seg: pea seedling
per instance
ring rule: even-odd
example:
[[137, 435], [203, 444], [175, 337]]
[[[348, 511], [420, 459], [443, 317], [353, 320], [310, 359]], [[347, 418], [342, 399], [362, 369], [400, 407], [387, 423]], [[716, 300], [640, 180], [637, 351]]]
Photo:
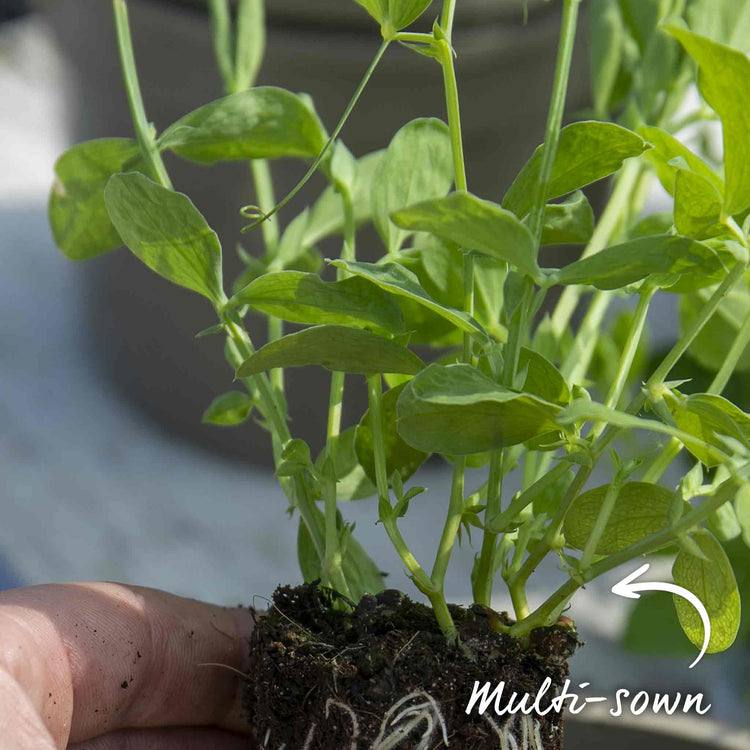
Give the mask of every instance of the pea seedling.
[[[750, 2], [723, 0], [563, 0], [559, 50], [545, 137], [499, 203], [472, 194], [464, 162], [453, 31], [457, 0], [444, 0], [430, 32], [407, 30], [434, 4], [429, 0], [356, 0], [379, 26], [383, 41], [341, 121], [329, 135], [307, 96], [255, 84], [264, 46], [262, 0], [240, 0], [234, 18], [227, 0], [210, 2], [216, 54], [227, 95], [186, 115], [158, 135], [149, 123], [140, 93], [124, 0], [114, 0], [117, 36], [136, 138], [92, 140], [69, 149], [57, 163], [49, 216], [57, 244], [71, 259], [88, 259], [123, 244], [156, 273], [205, 297], [216, 311], [217, 325], [202, 333], [226, 336], [226, 358], [245, 389], [220, 395], [206, 411], [206, 422], [237, 425], [256, 412], [270, 433], [279, 481], [299, 519], [299, 560], [306, 581], [319, 580], [351, 602], [383, 588], [381, 573], [355, 539], [338, 506], [345, 500], [377, 497], [380, 521], [415, 586], [428, 598], [446, 639], [456, 640], [456, 628], [444, 595], [444, 580], [463, 525], [478, 527], [482, 536], [471, 580], [474, 603], [489, 607], [497, 580], [506, 582], [516, 620], [495, 627], [523, 640], [535, 627], [554, 625], [580, 586], [640, 556], [666, 549], [676, 552], [673, 580], [703, 600], [711, 621], [710, 653], [727, 649], [736, 637], [740, 615], [739, 591], [721, 542], [741, 534], [750, 545], [750, 417], [721, 395], [734, 372], [747, 370], [750, 318], [748, 234], [750, 230], [750, 62], [742, 46], [750, 36]], [[406, 124], [383, 151], [355, 158], [340, 139], [346, 120], [378, 63], [394, 43], [432, 59], [443, 75], [447, 120], [421, 119]], [[249, 230], [262, 232], [265, 250], [261, 257], [245, 256], [246, 268], [229, 293], [225, 291], [220, 240], [187, 196], [174, 190], [161, 156], [164, 151], [203, 165], [224, 161], [249, 161], [259, 204], [243, 208]], [[289, 431], [283, 371], [299, 366], [321, 366], [332, 371], [326, 445], [318, 457]], [[681, 326], [677, 342], [639, 385], [635, 366], [652, 300], [663, 293], [680, 296]], [[593, 118], [562, 125], [580, 6], [590, 15], [593, 82]], [[280, 209], [294, 206], [296, 191], [276, 205], [270, 164], [281, 157], [304, 160], [330, 184], [315, 202], [281, 228]], [[412, 502], [429, 503], [447, 513], [431, 570], [415, 558], [398, 525]], [[407, 481], [433, 453], [454, 466], [449, 498], [432, 497]], [[527, 602], [528, 578], [548, 555], [559, 556], [565, 576], [561, 587], [540, 604]], [[676, 137], [705, 120], [720, 121], [724, 147], [720, 160], [692, 150]], [[345, 373], [366, 377], [370, 406], [357, 425], [342, 430]], [[715, 370], [706, 393], [668, 378], [688, 352]], [[356, 260], [357, 228], [372, 220], [385, 249], [377, 264]], [[648, 189], [654, 176], [673, 199], [672, 211], [640, 219]], [[661, 448], [619, 457], [614, 441], [634, 432], [655, 433]], [[344, 236], [340, 257], [327, 261], [337, 280], [323, 281], [317, 243], [331, 235]], [[561, 268], [547, 267], [544, 248], [565, 243], [584, 246], [580, 259]], [[614, 189], [597, 220], [582, 188], [612, 175]], [[690, 603], [674, 600], [686, 636], [700, 647], [704, 627]], [[244, 325], [248, 313], [267, 315], [269, 343], [256, 350]], [[636, 303], [617, 336], [607, 312], [623, 296]], [[590, 489], [592, 473], [605, 455], [613, 458], [610, 482]], [[694, 463], [678, 482], [659, 483], [680, 455]], [[480, 487], [466, 487], [467, 467], [487, 467]], [[697, 80], [703, 102], [688, 112], [683, 101]], [[508, 498], [506, 476], [518, 469], [523, 488]], [[409, 346], [431, 345], [436, 360], [426, 364]], [[308, 326], [285, 336], [285, 322]], [[563, 292], [554, 306], [547, 294], [558, 286]], [[600, 351], [607, 351], [607, 368], [596, 364]]]

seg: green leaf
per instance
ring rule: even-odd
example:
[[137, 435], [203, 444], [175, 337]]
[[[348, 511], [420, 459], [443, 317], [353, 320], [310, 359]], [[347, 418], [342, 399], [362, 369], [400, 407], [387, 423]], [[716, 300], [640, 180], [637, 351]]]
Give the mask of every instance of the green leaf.
[[291, 439], [284, 446], [275, 472], [277, 477], [289, 477], [312, 468], [312, 463], [309, 445], [304, 440], [298, 439]]
[[623, 16], [640, 48], [645, 51], [649, 43], [656, 32], [658, 24], [669, 10], [671, 5], [671, 0], [621, 0]]
[[676, 37], [699, 66], [701, 71], [700, 86], [703, 96], [722, 120], [724, 139], [724, 156], [726, 175], [726, 189], [724, 199], [724, 209], [727, 215], [738, 213], [750, 207], [750, 110], [746, 104], [750, 99], [750, 59], [743, 53], [679, 27], [671, 25], [665, 28]]
[[518, 368], [519, 372], [527, 371], [523, 387], [523, 391], [549, 402], [561, 405], [567, 405], [571, 399], [571, 394], [567, 383], [562, 375], [552, 363], [534, 350], [522, 347], [520, 352]]
[[158, 274], [179, 285], [204, 295], [217, 307], [224, 303], [221, 270], [221, 247], [217, 236], [187, 196], [162, 187], [139, 173], [114, 174], [107, 184], [104, 195], [107, 210], [114, 226], [127, 246], [141, 261]]
[[726, 446], [719, 436], [728, 436], [750, 447], [750, 417], [729, 401], [721, 396], [710, 394], [694, 394], [677, 400], [670, 408], [674, 421], [680, 430], [699, 439], [701, 443], [693, 444], [687, 441], [686, 448], [708, 468], [718, 465], [717, 457], [703, 447], [706, 443], [725, 451]]
[[384, 27], [397, 31], [405, 28], [415, 21], [431, 4], [432, 0], [354, 0], [365, 8], [372, 17]]
[[454, 176], [449, 128], [442, 121], [435, 119], [418, 119], [409, 123], [399, 130], [391, 142], [381, 162], [372, 184], [372, 214], [374, 223], [389, 253], [395, 253], [402, 247], [409, 233], [391, 223], [391, 215], [400, 209], [423, 200], [444, 196], [450, 189]]
[[716, 190], [723, 195], [724, 189], [723, 181], [710, 166], [681, 142], [667, 132], [655, 127], [644, 126], [638, 129], [638, 133], [654, 147], [644, 154], [644, 158], [652, 165], [659, 180], [664, 188], [670, 195], [674, 195], [675, 178], [680, 168], [678, 163], [686, 163], [691, 172], [702, 177], [711, 183]]
[[309, 531], [303, 519], [300, 517], [299, 521], [297, 539], [297, 552], [300, 569], [305, 583], [310, 583], [322, 579], [322, 566]]
[[[709, 320], [689, 348], [690, 355], [696, 359], [700, 365], [710, 372], [717, 372], [722, 365], [739, 329], [750, 311], [750, 294], [744, 285], [738, 285], [721, 303], [717, 312]], [[707, 289], [683, 295], [680, 299], [680, 319], [682, 331], [686, 329], [702, 309], [712, 289]], [[735, 367], [735, 372], [750, 372], [750, 346], [748, 346]]]
[[254, 403], [252, 397], [245, 393], [237, 391], [231, 391], [217, 397], [209, 406], [203, 415], [202, 422], [222, 426], [232, 426], [241, 424], [248, 419], [253, 408]]
[[100, 139], [79, 144], [66, 151], [55, 163], [55, 181], [50, 193], [48, 209], [50, 225], [55, 243], [68, 258], [75, 260], [84, 260], [120, 246], [122, 242], [109, 217], [104, 200], [104, 189], [110, 177], [121, 170], [124, 164], [138, 154], [138, 144], [132, 139]]
[[[672, 569], [674, 583], [695, 594], [705, 606], [709, 616], [711, 631], [707, 652], [716, 653], [728, 649], [735, 640], [740, 624], [740, 596], [732, 567], [722, 545], [707, 531], [698, 528], [692, 535], [707, 561], [681, 550], [678, 554]], [[704, 639], [704, 629], [700, 615], [692, 604], [681, 597], [675, 596], [674, 601], [679, 620], [684, 632], [695, 646], [702, 647]]]
[[718, 226], [721, 218], [723, 199], [721, 194], [710, 181], [695, 173], [684, 169], [680, 169], [676, 172], [674, 193], [675, 205], [674, 211], [675, 227], [679, 233], [698, 239], [708, 239], [722, 232], [722, 227]]
[[233, 305], [247, 305], [266, 314], [292, 322], [308, 324], [337, 324], [353, 326], [377, 326], [385, 330], [395, 332], [401, 331], [403, 322], [400, 309], [391, 296], [363, 279], [355, 277], [335, 282], [324, 282], [317, 275], [291, 271], [262, 275], [240, 291], [229, 301]]
[[[550, 200], [567, 194], [606, 177], [620, 169], [625, 159], [639, 156], [650, 147], [639, 135], [615, 124], [591, 121], [573, 123], [562, 130], [549, 188], [545, 200]], [[502, 207], [523, 218], [530, 211], [542, 161], [544, 145], [538, 147], [517, 177], [503, 200]]]
[[420, 284], [418, 278], [411, 272], [397, 263], [389, 262], [375, 264], [340, 260], [329, 261], [333, 266], [344, 269], [353, 274], [364, 278], [388, 292], [405, 297], [431, 310], [452, 323], [460, 329], [478, 336], [484, 340], [488, 337], [478, 322], [462, 311], [445, 307], [430, 297]]
[[237, 377], [244, 378], [270, 369], [314, 365], [320, 365], [330, 370], [361, 374], [392, 373], [415, 374], [425, 366], [416, 355], [394, 341], [364, 330], [332, 325], [324, 325], [309, 328], [283, 337], [264, 346], [248, 358], [237, 371]]
[[[382, 408], [387, 477], [392, 478], [395, 471], [406, 482], [428, 458], [429, 453], [413, 448], [404, 441], [396, 429], [397, 415], [397, 401], [405, 386], [403, 384], [387, 391], [382, 398]], [[363, 416], [356, 430], [355, 450], [359, 461], [371, 482], [375, 482], [374, 442], [370, 409]]]
[[[650, 237], [640, 238], [623, 244], [607, 248], [600, 252], [575, 262], [553, 273], [554, 282], [565, 285], [574, 284], [588, 284], [604, 290], [618, 289], [638, 281], [652, 274], [689, 275], [697, 284], [710, 283], [714, 273], [722, 271], [723, 265], [717, 253], [708, 245], [688, 238], [670, 235], [657, 235]], [[669, 285], [675, 282], [671, 279]]]
[[350, 538], [347, 543], [342, 566], [345, 577], [349, 586], [351, 596], [353, 600], [358, 602], [365, 594], [373, 595], [383, 591], [385, 587], [383, 575], [378, 567], [365, 551], [356, 539]]
[[618, 0], [590, 0], [588, 12], [591, 83], [592, 97], [595, 110], [599, 119], [606, 119], [608, 114], [622, 63], [625, 28]]
[[335, 442], [334, 455], [334, 468], [337, 482], [336, 489], [338, 501], [345, 501], [365, 499], [377, 495], [377, 489], [375, 485], [368, 477], [363, 467], [359, 462], [355, 449], [356, 425], [343, 431]]
[[[342, 234], [344, 230], [344, 217], [342, 197], [333, 186], [329, 186], [311, 207], [308, 222], [305, 229], [303, 243], [304, 247], [311, 247], [326, 237], [335, 234]], [[382, 150], [367, 155], [358, 160], [352, 196], [353, 212], [356, 225], [360, 225], [371, 219], [371, 194], [374, 177], [386, 152]]]
[[514, 265], [522, 272], [536, 278], [540, 277], [537, 264], [535, 243], [530, 231], [514, 214], [491, 202], [480, 199], [468, 192], [455, 192], [445, 197], [421, 202], [396, 212], [391, 217], [395, 224], [408, 230], [429, 232], [445, 240], [456, 243], [466, 250], [474, 250]]
[[594, 228], [594, 215], [593, 210], [586, 196], [578, 190], [564, 202], [546, 205], [543, 230], [541, 241], [541, 245], [580, 244], [586, 244], [591, 238]]
[[[613, 510], [595, 551], [598, 555], [609, 555], [620, 551], [648, 536], [668, 527], [673, 493], [661, 486], [644, 482], [630, 482], [621, 487]], [[609, 486], [605, 485], [583, 493], [576, 499], [565, 517], [564, 530], [567, 546], [580, 550], [584, 549], [593, 531]]]
[[498, 385], [478, 370], [468, 365], [443, 366], [432, 364], [407, 383], [398, 401], [398, 430], [406, 442], [419, 450], [454, 455], [466, 455], [518, 444], [557, 429], [554, 419], [559, 407], [531, 395], [510, 390]]
[[280, 88], [260, 87], [233, 94], [208, 104], [186, 115], [164, 131], [158, 142], [159, 148], [170, 150], [184, 158], [206, 164], [224, 161], [287, 157], [315, 158], [327, 142], [327, 134], [317, 115], [302, 98]]
[[742, 486], [738, 491], [734, 506], [737, 519], [742, 529], [743, 542], [750, 548], [750, 491], [746, 486]]

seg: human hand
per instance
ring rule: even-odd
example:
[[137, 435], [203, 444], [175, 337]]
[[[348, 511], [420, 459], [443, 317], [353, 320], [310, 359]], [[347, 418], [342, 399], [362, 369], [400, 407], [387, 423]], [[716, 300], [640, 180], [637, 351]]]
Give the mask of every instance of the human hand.
[[0, 747], [4, 750], [49, 750], [69, 747], [78, 750], [185, 750], [247, 748], [249, 728], [240, 711], [240, 678], [230, 670], [200, 664], [223, 664], [245, 673], [249, 670], [249, 639], [253, 623], [249, 610], [225, 608], [175, 596], [158, 590], [107, 583], [76, 583], [43, 585], [0, 592]]

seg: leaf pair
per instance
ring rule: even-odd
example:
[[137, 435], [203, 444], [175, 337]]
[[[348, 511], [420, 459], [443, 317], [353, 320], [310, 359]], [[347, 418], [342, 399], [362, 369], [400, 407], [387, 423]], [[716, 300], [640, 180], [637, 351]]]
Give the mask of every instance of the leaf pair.
[[518, 444], [558, 429], [554, 419], [560, 407], [532, 395], [504, 388], [471, 366], [461, 364], [448, 367], [432, 364], [407, 383], [398, 401], [398, 431], [408, 444], [422, 451], [456, 455], [468, 455]]
[[405, 28], [415, 21], [431, 4], [432, 0], [354, 0], [359, 4], [385, 29], [397, 31]]

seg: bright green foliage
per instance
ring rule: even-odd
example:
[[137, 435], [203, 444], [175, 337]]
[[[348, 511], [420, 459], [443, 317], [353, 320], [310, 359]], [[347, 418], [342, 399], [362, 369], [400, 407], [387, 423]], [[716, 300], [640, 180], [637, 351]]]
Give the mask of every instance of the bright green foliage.
[[594, 229], [594, 215], [591, 205], [583, 192], [577, 191], [563, 202], [546, 205], [541, 245], [578, 244], [585, 244], [590, 240]]
[[[735, 640], [740, 624], [740, 598], [734, 573], [728, 558], [720, 543], [706, 530], [697, 530], [692, 536], [706, 560], [681, 550], [674, 563], [672, 573], [674, 582], [697, 596], [707, 609], [711, 625], [711, 633], [707, 653], [716, 653], [728, 649]], [[701, 647], [704, 640], [704, 629], [700, 616], [691, 603], [675, 595], [674, 602], [680, 623], [685, 633], [694, 645]]]
[[364, 330], [334, 325], [320, 325], [289, 335], [267, 344], [247, 359], [237, 371], [238, 377], [246, 377], [275, 368], [320, 365], [330, 370], [360, 374], [391, 373], [416, 374], [424, 365], [416, 355], [394, 341]]
[[100, 139], [79, 144], [66, 151], [55, 163], [55, 180], [49, 198], [49, 219], [54, 241], [66, 256], [74, 260], [88, 259], [119, 246], [122, 242], [109, 217], [104, 200], [103, 191], [110, 177], [138, 154], [138, 144], [132, 139]]
[[[304, 247], [310, 247], [331, 234], [342, 234], [344, 230], [344, 218], [341, 195], [332, 184], [321, 195], [310, 209], [304, 232], [303, 243]], [[371, 218], [371, 196], [373, 179], [379, 168], [385, 151], [377, 151], [363, 157], [357, 161], [355, 178], [351, 197], [355, 222], [357, 227]]]
[[[354, 426], [342, 432], [333, 445], [334, 466], [337, 482], [336, 488], [338, 500], [344, 501], [365, 499], [374, 496], [377, 492], [376, 486], [369, 478], [359, 460], [355, 448], [355, 440], [358, 426]], [[326, 450], [320, 456], [325, 456]]]
[[233, 94], [206, 105], [186, 115], [169, 127], [159, 138], [159, 148], [173, 151], [184, 158], [205, 164], [223, 161], [286, 157], [315, 158], [327, 141], [327, 134], [317, 115], [302, 98], [282, 89], [270, 87], [261, 87]]
[[682, 44], [699, 65], [701, 72], [700, 85], [703, 96], [720, 117], [723, 125], [726, 174], [726, 188], [724, 208], [727, 215], [733, 215], [750, 208], [750, 110], [747, 105], [750, 95], [750, 59], [743, 53], [675, 26], [668, 26], [669, 30]]
[[[661, 486], [644, 482], [629, 482], [620, 488], [613, 510], [595, 551], [599, 555], [614, 554], [650, 535], [662, 530], [669, 524], [673, 493]], [[585, 492], [576, 499], [565, 519], [564, 531], [567, 546], [580, 550], [584, 549], [594, 527], [605, 498], [609, 484]]]
[[430, 310], [450, 321], [462, 330], [483, 337], [487, 337], [481, 326], [470, 316], [461, 311], [445, 307], [431, 298], [421, 286], [418, 279], [407, 269], [402, 266], [392, 262], [373, 264], [338, 260], [332, 261], [332, 265], [364, 278], [383, 289], [396, 295], [405, 297]]
[[230, 391], [215, 398], [203, 415], [203, 422], [220, 426], [233, 426], [241, 424], [248, 419], [252, 411], [254, 404], [252, 397], [245, 393], [238, 391]]
[[[648, 149], [648, 144], [637, 134], [618, 125], [600, 122], [581, 122], [572, 124], [562, 130], [558, 150], [546, 199], [550, 200], [565, 195], [606, 177], [618, 170], [626, 159], [638, 156]], [[523, 218], [530, 210], [543, 158], [544, 146], [539, 146], [522, 170], [503, 199], [502, 207]]]
[[[689, 349], [690, 354], [706, 369], [714, 372], [719, 369], [732, 345], [743, 322], [750, 312], [750, 294], [745, 286], [741, 285], [722, 301], [718, 311], [710, 318]], [[680, 300], [680, 317], [683, 330], [691, 324], [705, 303], [710, 289], [683, 295]], [[737, 362], [735, 368], [736, 372], [747, 372], [750, 368], [750, 347], [748, 347]]]
[[675, 228], [682, 234], [700, 239], [706, 239], [726, 231], [719, 224], [721, 219], [723, 199], [721, 194], [711, 182], [700, 175], [686, 169], [680, 169], [676, 172], [674, 191], [675, 213]]
[[374, 19], [379, 22], [384, 29], [400, 30], [410, 25], [428, 8], [433, 0], [354, 0], [363, 6]]
[[675, 179], [678, 171], [684, 171], [678, 164], [685, 163], [690, 171], [710, 182], [717, 191], [723, 195], [724, 187], [723, 181], [709, 165], [681, 142], [668, 133], [658, 128], [644, 126], [637, 132], [654, 147], [646, 152], [644, 156], [654, 168], [656, 174], [665, 190], [674, 195]]
[[[653, 274], [665, 274], [676, 277], [689, 276], [697, 288], [709, 283], [715, 273], [722, 270], [723, 265], [717, 253], [708, 245], [685, 237], [665, 235], [642, 238], [608, 248], [595, 255], [575, 262], [553, 274], [554, 283], [565, 284], [589, 284], [601, 289], [617, 289], [641, 280]], [[668, 278], [665, 286], [670, 286], [678, 279]]]
[[127, 247], [144, 263], [155, 272], [175, 283], [204, 295], [216, 306], [224, 302], [221, 274], [221, 247], [217, 236], [187, 196], [162, 187], [143, 175], [137, 173], [115, 174], [109, 181], [104, 192], [104, 198], [111, 221]]
[[[385, 429], [384, 446], [387, 476], [391, 478], [394, 472], [398, 472], [403, 481], [408, 480], [429, 457], [429, 453], [418, 450], [407, 444], [396, 429], [397, 415], [397, 401], [406, 384], [402, 384], [385, 392], [382, 401], [383, 424]], [[371, 411], [367, 410], [356, 429], [355, 451], [360, 464], [371, 481], [376, 482]]]
[[400, 209], [423, 200], [444, 196], [450, 188], [454, 178], [449, 130], [442, 121], [434, 119], [418, 119], [404, 126], [393, 138], [374, 176], [372, 186], [372, 214], [374, 223], [388, 251], [395, 254], [401, 247], [410, 233], [391, 223], [391, 215]]
[[671, 409], [672, 415], [678, 428], [685, 432], [698, 438], [703, 443], [694, 445], [688, 442], [686, 446], [695, 457], [705, 465], [711, 467], [717, 465], [718, 460], [703, 448], [702, 444], [707, 443], [724, 450], [726, 446], [721, 436], [728, 437], [738, 441], [750, 448], [750, 417], [729, 401], [721, 396], [710, 394], [693, 394], [677, 401]]
[[455, 243], [465, 249], [479, 251], [496, 259], [510, 263], [522, 272], [537, 278], [539, 271], [535, 258], [535, 242], [530, 232], [514, 214], [489, 201], [482, 200], [466, 192], [456, 192], [444, 197], [422, 202], [396, 212], [391, 217], [396, 225], [409, 230], [429, 232], [445, 240]]
[[[750, 0], [564, 0], [558, 63], [543, 144], [534, 152], [499, 205], [469, 191], [463, 143], [460, 102], [460, 35], [453, 30], [462, 3], [444, 0], [431, 31], [401, 31], [428, 9], [430, 0], [357, 0], [379, 22], [383, 42], [329, 139], [310, 96], [269, 87], [253, 88], [265, 42], [262, 0], [209, 0], [214, 46], [226, 96], [183, 117], [158, 137], [140, 94], [124, 0], [115, 0], [115, 24], [136, 139], [94, 141], [72, 148], [58, 161], [49, 215], [56, 242], [70, 258], [88, 258], [124, 243], [153, 271], [210, 299], [218, 319], [200, 335], [224, 335], [224, 356], [248, 394], [232, 391], [216, 398], [203, 417], [211, 425], [237, 425], [251, 418], [271, 433], [276, 472], [292, 513], [299, 515], [298, 554], [304, 577], [343, 594], [334, 600], [341, 609], [384, 586], [383, 575], [354, 539], [340, 502], [370, 498], [404, 568], [433, 605], [438, 626], [452, 642], [457, 630], [444, 593], [452, 550], [471, 526], [483, 535], [471, 578], [475, 604], [491, 607], [499, 572], [509, 586], [516, 622], [496, 626], [518, 639], [555, 622], [578, 588], [641, 554], [678, 551], [674, 580], [698, 594], [712, 615], [712, 651], [728, 647], [738, 629], [740, 595], [721, 543], [742, 575], [750, 552], [750, 417], [730, 400], [748, 395], [739, 374], [750, 369], [750, 58]], [[399, 43], [441, 67], [447, 121], [421, 118], [405, 125], [379, 150], [358, 159], [339, 137], [380, 61]], [[257, 205], [240, 209], [257, 235], [237, 252], [244, 266], [225, 298], [220, 241], [187, 196], [172, 190], [163, 151], [203, 164], [248, 160]], [[433, 452], [451, 464], [451, 495], [428, 506], [447, 514], [431, 574], [411, 550], [399, 527], [414, 497], [425, 491], [416, 473]], [[296, 437], [295, 401], [287, 398], [285, 368], [311, 365], [331, 370], [328, 404], [325, 441], [313, 463], [310, 444]], [[561, 124], [575, 111], [565, 100], [579, 9], [590, 16], [594, 120]], [[665, 292], [680, 295], [681, 331], [653, 363], [646, 332]], [[566, 576], [559, 588], [531, 612], [526, 591], [530, 577], [547, 557], [559, 555]], [[273, 160], [285, 156], [312, 162], [301, 181], [277, 203]], [[692, 605], [677, 599], [677, 613], [692, 643], [700, 644], [703, 632]], [[642, 216], [654, 176], [674, 201], [665, 211]], [[581, 189], [611, 175], [610, 199], [591, 205]], [[714, 153], [703, 123], [718, 118], [723, 122], [724, 155]], [[574, 262], [559, 262], [545, 245], [584, 245]], [[385, 247], [379, 260], [358, 230], [369, 221]], [[370, 408], [352, 415], [351, 387], [365, 388]], [[255, 316], [264, 316], [269, 344], [255, 350]], [[613, 468], [601, 487], [586, 491], [610, 455]], [[325, 185], [307, 207], [291, 202], [322, 181]], [[684, 106], [696, 83], [708, 105]], [[689, 457], [693, 467], [675, 479], [676, 460]], [[687, 353], [716, 375], [689, 370]], [[650, 611], [632, 636], [641, 648]], [[750, 602], [750, 578], [739, 576]], [[670, 604], [662, 593], [648, 603]]]
[[608, 114], [615, 90], [621, 66], [623, 51], [624, 23], [619, 0], [590, 0], [588, 12], [592, 81], [591, 82], [594, 108], [598, 118], [604, 119]]
[[400, 309], [391, 297], [372, 284], [360, 278], [355, 277], [336, 282], [323, 282], [317, 274], [284, 271], [261, 276], [235, 294], [229, 302], [233, 305], [247, 305], [256, 310], [292, 322], [310, 324], [337, 324], [363, 327], [374, 326], [396, 333], [402, 329], [403, 323]]
[[406, 385], [398, 401], [398, 430], [407, 443], [423, 451], [457, 455], [466, 455], [518, 444], [557, 429], [554, 418], [559, 407], [531, 395], [503, 388], [477, 370], [467, 365], [443, 366], [432, 364]]

